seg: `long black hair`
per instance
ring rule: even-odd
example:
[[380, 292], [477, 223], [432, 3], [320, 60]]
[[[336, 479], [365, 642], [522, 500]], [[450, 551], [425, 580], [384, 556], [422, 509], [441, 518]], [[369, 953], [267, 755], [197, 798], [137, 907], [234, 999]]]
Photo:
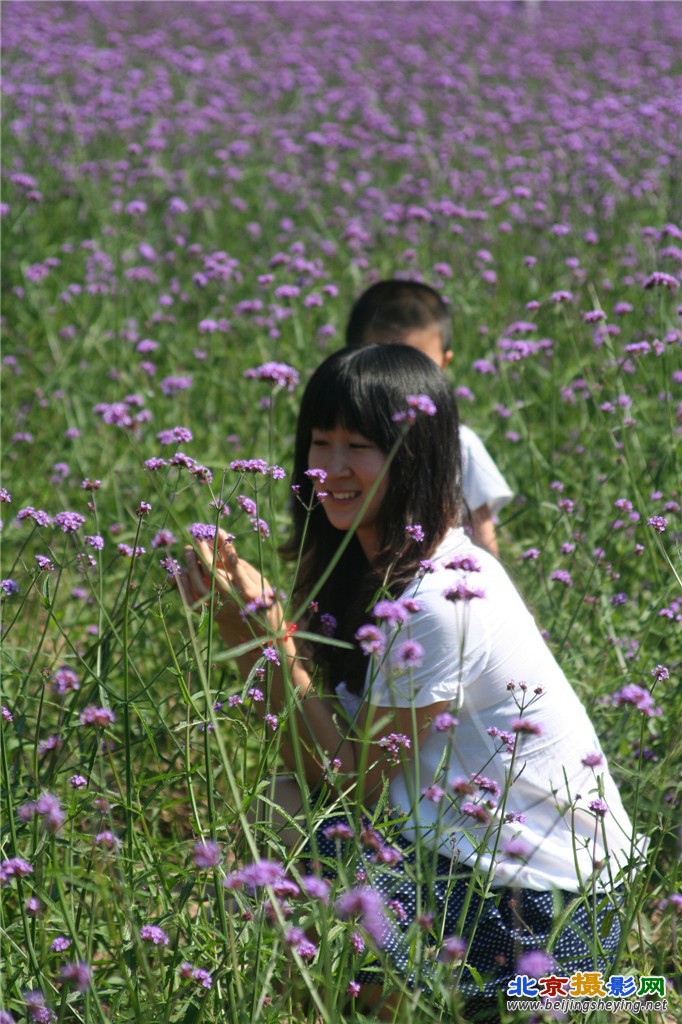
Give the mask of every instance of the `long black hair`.
[[[299, 600], [309, 594], [332, 560], [345, 533], [330, 525], [322, 506], [315, 499], [313, 481], [306, 476], [313, 429], [342, 428], [362, 435], [388, 454], [402, 435], [402, 439], [388, 468], [388, 487], [377, 516], [378, 555], [371, 566], [354, 536], [316, 599], [320, 614], [332, 615], [337, 623], [337, 637], [352, 641], [356, 630], [366, 619], [368, 605], [383, 582], [395, 596], [417, 575], [419, 562], [432, 554], [449, 528], [459, 523], [461, 507], [461, 465], [457, 409], [454, 396], [442, 372], [433, 361], [415, 349], [402, 345], [374, 345], [357, 349], [342, 349], [325, 360], [312, 376], [303, 394], [297, 426], [293, 483], [298, 495], [293, 507], [293, 534], [283, 553], [293, 558], [302, 553], [295, 594]], [[349, 688], [359, 693], [365, 679], [359, 661], [320, 644], [316, 653], [331, 687], [344, 678]], [[414, 422], [407, 427], [393, 416], [408, 409], [408, 396], [428, 396], [436, 410], [432, 416], [416, 410]], [[424, 540], [418, 541], [405, 529], [420, 526]]]

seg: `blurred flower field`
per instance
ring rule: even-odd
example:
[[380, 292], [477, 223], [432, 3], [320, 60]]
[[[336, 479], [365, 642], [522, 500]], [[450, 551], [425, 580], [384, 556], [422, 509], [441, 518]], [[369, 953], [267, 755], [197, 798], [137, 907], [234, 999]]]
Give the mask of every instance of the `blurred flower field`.
[[[682, 241], [679, 151], [681, 24], [676, 3], [47, 3], [12, 0], [3, 5], [2, 348], [2, 962], [0, 1021], [303, 1023], [373, 1019], [356, 998], [354, 976], [372, 946], [372, 929], [348, 908], [348, 894], [307, 882], [272, 830], [251, 828], [246, 815], [258, 795], [266, 798], [285, 724], [269, 712], [266, 683], [239, 678], [207, 619], [188, 614], [167, 579], [185, 544], [222, 526], [286, 596], [293, 571], [277, 554], [287, 536], [294, 423], [301, 386], [324, 356], [341, 346], [351, 301], [370, 282], [389, 276], [417, 277], [438, 288], [451, 304], [456, 346], [450, 375], [463, 419], [481, 434], [517, 496], [499, 516], [500, 553], [595, 722], [637, 829], [651, 838], [648, 863], [627, 888], [619, 973], [666, 977], [672, 1016], [680, 1011], [680, 913], [681, 631]], [[406, 988], [401, 1021], [462, 1021], [451, 962], [441, 955], [437, 1006]], [[626, 1019], [662, 1020], [647, 1009]]]

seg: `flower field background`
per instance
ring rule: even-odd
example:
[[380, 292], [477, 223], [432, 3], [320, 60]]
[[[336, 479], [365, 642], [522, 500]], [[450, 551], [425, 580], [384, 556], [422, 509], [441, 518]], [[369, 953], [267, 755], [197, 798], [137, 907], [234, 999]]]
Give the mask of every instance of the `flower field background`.
[[[366, 285], [384, 276], [415, 276], [435, 286], [451, 303], [456, 348], [451, 376], [464, 420], [481, 434], [517, 495], [498, 523], [500, 553], [592, 716], [637, 829], [651, 838], [648, 864], [626, 885], [620, 974], [665, 976], [673, 1017], [681, 1005], [671, 980], [680, 977], [680, 738], [682, 331], [679, 141], [680, 7], [666, 3], [5, 3], [3, 7], [2, 791], [2, 1021], [291, 1022], [371, 1019], [353, 994], [353, 977], [371, 945], [371, 922], [347, 918], [342, 891], [305, 883], [273, 830], [251, 828], [246, 816], [257, 795], [266, 796], [285, 724], [268, 713], [267, 682], [239, 679], [209, 622], [185, 611], [165, 571], [187, 543], [220, 525], [286, 595], [294, 572], [276, 553], [287, 534], [293, 430], [301, 386], [324, 355], [341, 346], [349, 305]], [[422, 1000], [408, 988], [397, 1021], [461, 1020], [453, 964], [441, 955], [439, 1000]], [[661, 1020], [646, 1011], [626, 1019]]]

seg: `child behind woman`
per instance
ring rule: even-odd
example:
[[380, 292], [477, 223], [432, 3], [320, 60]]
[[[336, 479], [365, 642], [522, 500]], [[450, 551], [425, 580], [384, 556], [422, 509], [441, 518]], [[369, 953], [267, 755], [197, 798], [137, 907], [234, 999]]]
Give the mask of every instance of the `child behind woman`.
[[[421, 351], [445, 371], [453, 358], [451, 316], [447, 305], [435, 290], [420, 282], [394, 279], [376, 282], [363, 292], [353, 305], [346, 328], [345, 339], [348, 348], [371, 344], [403, 344]], [[513, 498], [513, 493], [478, 435], [466, 425], [460, 423], [459, 432], [463, 471], [463, 491], [466, 513], [475, 543], [498, 555], [494, 517]]]
[[[607, 971], [619, 945], [618, 889], [633, 852], [632, 828], [585, 709], [553, 657], [505, 570], [491, 555], [474, 546], [460, 525], [461, 487], [456, 408], [451, 390], [434, 362], [407, 346], [379, 346], [336, 352], [316, 370], [305, 391], [298, 420], [293, 481], [298, 490], [291, 550], [303, 549], [295, 604], [303, 602], [335, 558], [336, 564], [317, 597], [320, 613], [337, 620], [337, 637], [353, 643], [352, 652], [320, 644], [303, 654], [290, 635], [278, 642], [283, 668], [268, 662], [270, 710], [295, 722], [300, 752], [286, 738], [281, 751], [298, 784], [316, 792], [328, 785], [326, 766], [333, 761], [343, 815], [325, 819], [308, 846], [308, 855], [323, 861], [330, 876], [339, 857], [347, 863], [341, 877], [366, 879], [353, 893], [379, 895], [388, 907], [381, 936], [384, 952], [399, 977], [438, 1000], [437, 960], [413, 954], [423, 941], [443, 960], [454, 950], [484, 978], [482, 991], [466, 966], [456, 976], [469, 1013], [493, 1013], [525, 954], [551, 948], [546, 974], [567, 978], [577, 970]], [[214, 585], [226, 602], [216, 616], [221, 635], [231, 647], [250, 638], [239, 607], [268, 593], [268, 586], [223, 537], [219, 538]], [[194, 599], [206, 599], [213, 546], [201, 542], [187, 553], [186, 592]], [[281, 636], [283, 612], [273, 597], [266, 616]], [[375, 994], [376, 970], [367, 966], [356, 977]], [[375, 804], [388, 784], [388, 821]], [[245, 679], [256, 655], [243, 655], [239, 665]]]

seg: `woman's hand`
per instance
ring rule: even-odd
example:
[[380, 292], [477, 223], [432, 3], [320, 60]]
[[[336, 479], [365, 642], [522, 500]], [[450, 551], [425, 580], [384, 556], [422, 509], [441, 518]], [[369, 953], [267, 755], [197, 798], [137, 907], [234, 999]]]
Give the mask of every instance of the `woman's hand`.
[[[238, 556], [226, 533], [218, 530], [215, 541], [197, 541], [195, 546], [186, 546], [184, 550], [186, 572], [175, 579], [189, 605], [209, 604], [212, 588], [216, 597], [215, 618], [222, 639], [231, 647], [252, 639], [255, 634], [242, 611], [246, 608], [253, 617], [256, 635], [259, 630], [258, 621], [269, 631], [277, 633], [281, 630], [283, 618], [282, 609], [266, 579], [249, 563]], [[213, 588], [210, 582], [213, 573]]]

